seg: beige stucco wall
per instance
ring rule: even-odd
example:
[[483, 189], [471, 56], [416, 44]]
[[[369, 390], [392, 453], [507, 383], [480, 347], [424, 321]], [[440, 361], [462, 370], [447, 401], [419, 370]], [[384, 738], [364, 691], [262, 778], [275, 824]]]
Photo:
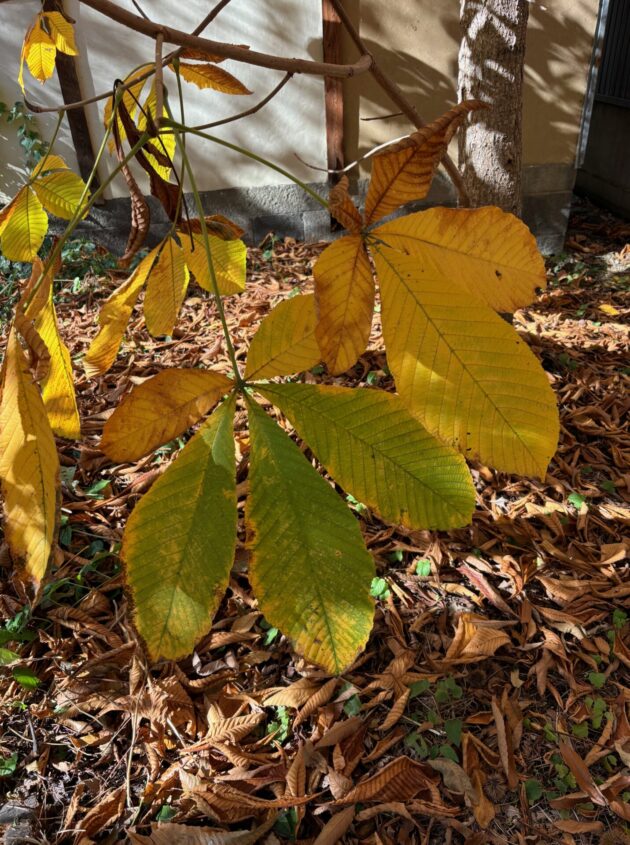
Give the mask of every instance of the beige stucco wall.
[[[534, 0], [530, 5], [524, 109], [524, 164], [569, 164], [574, 163], [599, 0]], [[400, 0], [386, 4], [379, 0], [346, 0], [346, 5], [360, 25], [362, 35], [383, 67], [408, 95], [426, 120], [431, 120], [456, 102], [457, 62], [460, 36], [459, 21], [459, 0]], [[371, 78], [363, 77], [346, 82], [346, 151], [349, 161], [376, 145], [409, 132], [409, 124], [404, 117], [373, 121], [360, 120], [397, 111]], [[344, 48], [347, 60], [356, 56], [356, 49], [346, 40]]]

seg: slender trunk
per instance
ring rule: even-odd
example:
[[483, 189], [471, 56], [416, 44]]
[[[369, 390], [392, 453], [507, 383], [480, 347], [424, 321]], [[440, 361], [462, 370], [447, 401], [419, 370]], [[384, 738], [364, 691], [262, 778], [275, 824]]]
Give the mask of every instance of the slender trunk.
[[524, 60], [529, 4], [528, 0], [461, 0], [461, 18], [462, 38], [459, 56], [459, 100], [477, 98], [489, 103], [490, 109], [472, 113], [459, 135], [459, 154], [464, 182], [473, 206], [494, 205], [520, 216], [522, 197], [521, 177], [522, 169], [522, 99]]

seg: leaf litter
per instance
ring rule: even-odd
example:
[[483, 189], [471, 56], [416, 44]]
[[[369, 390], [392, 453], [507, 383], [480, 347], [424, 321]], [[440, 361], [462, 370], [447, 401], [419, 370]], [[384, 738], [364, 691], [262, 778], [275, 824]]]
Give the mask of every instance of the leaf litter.
[[[383, 524], [360, 502], [351, 501], [382, 581], [369, 648], [340, 679], [331, 679], [293, 654], [287, 639], [265, 622], [250, 591], [241, 517], [247, 485], [248, 432], [237, 426], [239, 540], [228, 592], [210, 630], [187, 660], [148, 666], [133, 628], [117, 555], [127, 515], [185, 443], [185, 436], [133, 463], [111, 464], [97, 447], [105, 422], [127, 391], [167, 366], [230, 369], [216, 310], [205, 292], [192, 286], [172, 338], [151, 339], [137, 310], [113, 369], [96, 380], [84, 377], [78, 364], [94, 334], [99, 305], [121, 280], [116, 271], [101, 279], [88, 276], [77, 294], [64, 287], [56, 298], [62, 333], [73, 358], [84, 440], [60, 443], [64, 499], [59, 552], [40, 604], [30, 612], [18, 585], [10, 581], [6, 551], [0, 551], [0, 673], [0, 829], [6, 842], [93, 843], [300, 843], [364, 845], [525, 843], [630, 844], [630, 580], [629, 576], [630, 466], [628, 433], [630, 226], [583, 203], [574, 211], [567, 243], [571, 252], [548, 259], [549, 288], [532, 306], [517, 313], [513, 322], [541, 360], [560, 402], [562, 425], [560, 446], [544, 482], [517, 478], [472, 465], [478, 506], [471, 527], [451, 532], [413, 531]], [[311, 292], [311, 265], [325, 245], [271, 239], [250, 251], [247, 293], [224, 301], [240, 361], [260, 321], [275, 303], [300, 291]], [[378, 312], [368, 350], [348, 375], [328, 376], [318, 367], [303, 376], [304, 381], [394, 387], [381, 347]]]

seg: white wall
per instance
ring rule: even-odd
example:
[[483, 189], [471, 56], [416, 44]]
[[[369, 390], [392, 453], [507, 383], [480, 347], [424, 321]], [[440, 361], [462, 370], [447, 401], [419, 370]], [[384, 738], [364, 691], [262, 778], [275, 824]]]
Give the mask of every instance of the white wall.
[[[222, 138], [247, 147], [309, 181], [322, 176], [302, 165], [294, 154], [319, 166], [325, 166], [326, 152], [323, 80], [299, 75], [290, 81], [277, 98], [257, 114], [213, 131]], [[233, 0], [205, 32], [211, 38], [249, 45], [253, 49], [293, 57], [321, 59], [321, 0]], [[76, 19], [79, 49], [78, 70], [84, 98], [109, 89], [116, 77], [124, 78], [134, 67], [154, 57], [154, 41], [123, 28], [75, 0], [65, 0], [66, 12]], [[287, 181], [278, 174], [235, 153], [191, 136], [187, 143], [201, 190], [270, 185]], [[255, 93], [250, 96], [228, 96], [209, 89], [201, 91], [189, 83], [185, 83], [186, 122], [198, 125], [236, 113], [261, 100], [282, 78], [282, 73], [226, 61], [223, 65]], [[21, 97], [16, 80], [22, 37], [39, 6], [38, 0], [17, 0], [0, 5], [0, 45], [4, 59], [0, 76], [0, 98], [10, 103]], [[191, 32], [213, 5], [202, 0], [141, 0], [142, 7], [152, 19]], [[27, 95], [46, 105], [62, 101], [55, 77], [42, 86], [26, 72]], [[0, 183], [0, 189], [11, 194], [12, 171], [7, 171], [5, 163], [20, 165], [21, 153], [4, 145], [0, 153], [0, 173], [7, 184]], [[102, 137], [103, 102], [87, 107], [89, 126], [95, 148]], [[171, 104], [177, 116], [177, 92], [175, 75], [165, 69], [164, 78], [169, 90]], [[126, 195], [124, 182], [118, 179], [109, 195]], [[51, 133], [55, 115], [41, 121], [45, 136]], [[68, 153], [68, 131], [60, 138], [70, 164], [75, 163]], [[109, 155], [103, 169], [107, 173], [115, 164], [115, 158]], [[131, 0], [119, 0], [121, 5], [135, 12]]]

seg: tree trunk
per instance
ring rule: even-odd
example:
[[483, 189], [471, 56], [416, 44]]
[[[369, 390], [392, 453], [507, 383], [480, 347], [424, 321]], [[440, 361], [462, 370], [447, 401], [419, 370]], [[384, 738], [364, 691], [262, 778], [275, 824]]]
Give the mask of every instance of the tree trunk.
[[494, 205], [520, 216], [522, 196], [521, 176], [522, 170], [522, 96], [526, 31], [529, 12], [529, 0], [461, 0], [461, 18], [462, 38], [459, 56], [459, 100], [474, 98], [487, 102], [491, 109], [473, 112], [459, 134], [459, 154], [464, 182], [473, 206]]

